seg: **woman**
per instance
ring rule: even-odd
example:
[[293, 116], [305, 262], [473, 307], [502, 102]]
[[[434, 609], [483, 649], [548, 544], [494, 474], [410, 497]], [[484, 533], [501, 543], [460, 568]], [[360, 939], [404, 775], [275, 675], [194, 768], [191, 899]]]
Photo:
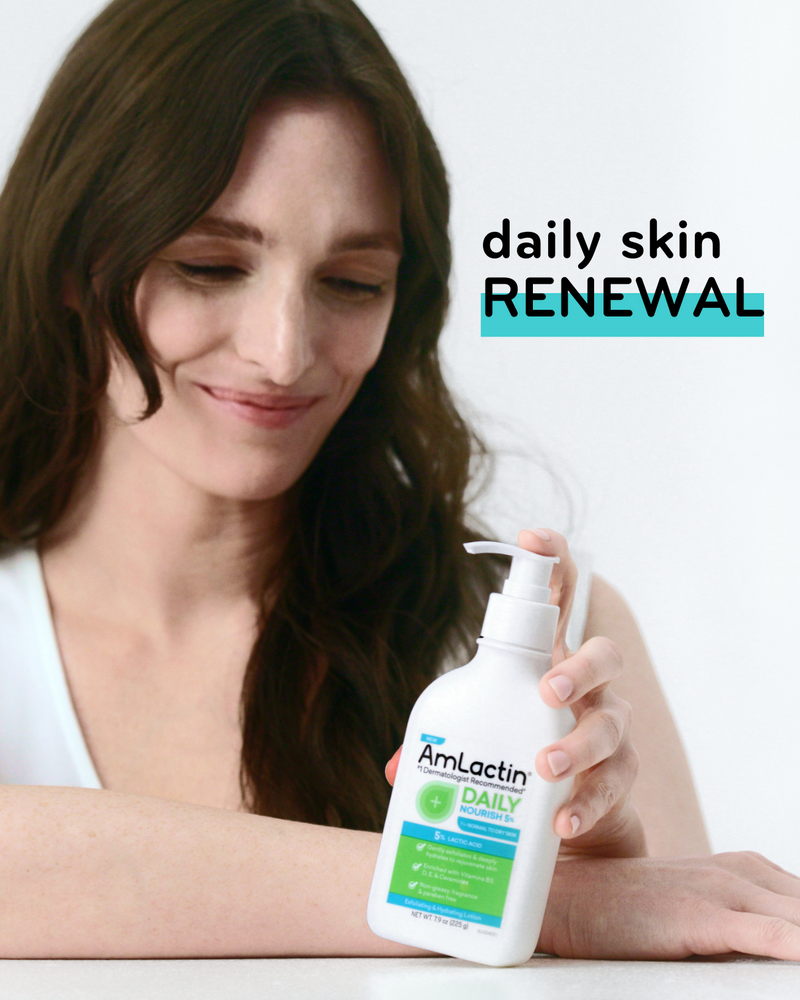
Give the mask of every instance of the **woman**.
[[[3, 954], [18, 956], [409, 954], [366, 930], [365, 899], [388, 793], [381, 769], [396, 747], [413, 700], [447, 660], [465, 655], [496, 573], [464, 555], [461, 542], [473, 536], [463, 501], [474, 443], [441, 381], [435, 348], [448, 297], [447, 186], [438, 153], [402, 76], [374, 30], [349, 0], [115, 0], [78, 41], [45, 97], [0, 198], [3, 364], [0, 421], [0, 525], [8, 549], [2, 567], [7, 707], [3, 736], [19, 782], [2, 788]], [[540, 945], [562, 954], [664, 956], [732, 948], [798, 957], [797, 880], [747, 856], [697, 862], [646, 860], [645, 834], [657, 853], [707, 849], [685, 764], [631, 617], [613, 590], [596, 582], [583, 647], [570, 657], [563, 641], [576, 575], [563, 538], [542, 530], [520, 534], [521, 545], [563, 558], [553, 594], [562, 607], [559, 660], [541, 686], [546, 702], [575, 706], [577, 729], [540, 753], [536, 768], [547, 781], [577, 775], [574, 798], [554, 821], [573, 858], [559, 865]], [[52, 777], [63, 762], [39, 753], [31, 738], [44, 708], [34, 681], [48, 670], [69, 689], [76, 716], [59, 722], [77, 741], [78, 781]], [[636, 766], [625, 705], [607, 686], [620, 675], [622, 653], [628, 661], [629, 690], [664, 743], [644, 739], [639, 816], [630, 793]], [[741, 929], [741, 913], [780, 929], [773, 942]], [[25, 629], [32, 616], [54, 633], [47, 651]], [[684, 920], [698, 899], [710, 916], [694, 927]], [[597, 922], [598, 903], [618, 920]]]

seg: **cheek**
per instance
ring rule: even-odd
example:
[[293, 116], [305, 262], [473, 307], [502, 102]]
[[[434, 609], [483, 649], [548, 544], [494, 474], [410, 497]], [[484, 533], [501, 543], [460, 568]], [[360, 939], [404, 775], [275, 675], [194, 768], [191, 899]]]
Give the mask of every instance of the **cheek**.
[[206, 299], [198, 295], [189, 295], [162, 273], [163, 267], [157, 261], [146, 269], [137, 288], [135, 298], [135, 312], [145, 346], [155, 364], [168, 370], [175, 364], [204, 354], [212, 345], [211, 331], [217, 328], [216, 318]]
[[[207, 309], [202, 309], [202, 303], [189, 301], [162, 279], [155, 269], [155, 265], [150, 265], [141, 278], [135, 296], [135, 312], [145, 348], [155, 367], [166, 401], [173, 372], [179, 363], [207, 352], [210, 348]], [[147, 404], [146, 394], [134, 367], [109, 338], [111, 347], [111, 363], [107, 394], [112, 413], [122, 422], [130, 424], [137, 423]]]
[[[198, 334], [203, 328], [198, 318], [194, 323], [184, 309], [169, 309], [169, 302], [159, 302], [156, 308], [149, 308], [136, 313], [145, 348], [154, 365], [166, 401], [169, 396], [174, 370], [180, 363], [205, 352], [209, 349]], [[147, 406], [147, 397], [137, 372], [127, 357], [111, 341], [111, 360], [107, 394], [112, 413], [124, 423], [136, 423]]]
[[327, 353], [341, 375], [362, 378], [376, 363], [383, 347], [392, 311], [393, 299], [392, 302], [337, 327], [335, 335], [331, 340], [331, 347]]

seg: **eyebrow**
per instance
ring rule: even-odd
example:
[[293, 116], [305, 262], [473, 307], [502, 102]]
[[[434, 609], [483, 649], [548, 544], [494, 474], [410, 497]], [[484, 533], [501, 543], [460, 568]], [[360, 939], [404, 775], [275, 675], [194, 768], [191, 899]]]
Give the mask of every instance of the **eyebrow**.
[[265, 242], [265, 237], [261, 230], [249, 224], [239, 220], [219, 216], [205, 215], [186, 231], [186, 235], [215, 235], [227, 237], [242, 241], [251, 242], [261, 245]]
[[[221, 216], [207, 215], [197, 221], [184, 235], [204, 235], [221, 236], [241, 241], [254, 243], [258, 245], [273, 244], [275, 240], [269, 237], [259, 228], [240, 220]], [[398, 234], [390, 232], [357, 232], [345, 235], [336, 241], [330, 249], [334, 253], [365, 249], [387, 249], [402, 255], [403, 249], [402, 240]]]
[[331, 248], [333, 252], [340, 252], [349, 250], [372, 249], [387, 249], [402, 255], [403, 249], [402, 241], [397, 234], [390, 232], [378, 232], [374, 233], [356, 233], [336, 241]]

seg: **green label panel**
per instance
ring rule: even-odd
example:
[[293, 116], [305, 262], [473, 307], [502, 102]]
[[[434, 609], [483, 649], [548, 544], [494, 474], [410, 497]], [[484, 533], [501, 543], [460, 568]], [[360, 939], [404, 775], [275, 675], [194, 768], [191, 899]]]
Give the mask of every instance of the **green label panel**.
[[401, 835], [389, 892], [441, 905], [457, 907], [501, 918], [513, 864], [513, 860]]

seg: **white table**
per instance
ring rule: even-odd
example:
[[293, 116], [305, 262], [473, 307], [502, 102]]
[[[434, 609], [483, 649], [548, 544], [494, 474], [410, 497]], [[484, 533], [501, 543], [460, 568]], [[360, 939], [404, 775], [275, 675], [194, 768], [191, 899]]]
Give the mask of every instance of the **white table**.
[[0, 961], [0, 997], [4, 1000], [271, 1000], [460, 1000], [734, 1000], [800, 1000], [800, 964], [737, 956], [707, 960], [697, 959], [680, 962], [599, 962], [537, 957], [521, 968], [492, 969], [453, 959], [293, 959], [45, 961]]

